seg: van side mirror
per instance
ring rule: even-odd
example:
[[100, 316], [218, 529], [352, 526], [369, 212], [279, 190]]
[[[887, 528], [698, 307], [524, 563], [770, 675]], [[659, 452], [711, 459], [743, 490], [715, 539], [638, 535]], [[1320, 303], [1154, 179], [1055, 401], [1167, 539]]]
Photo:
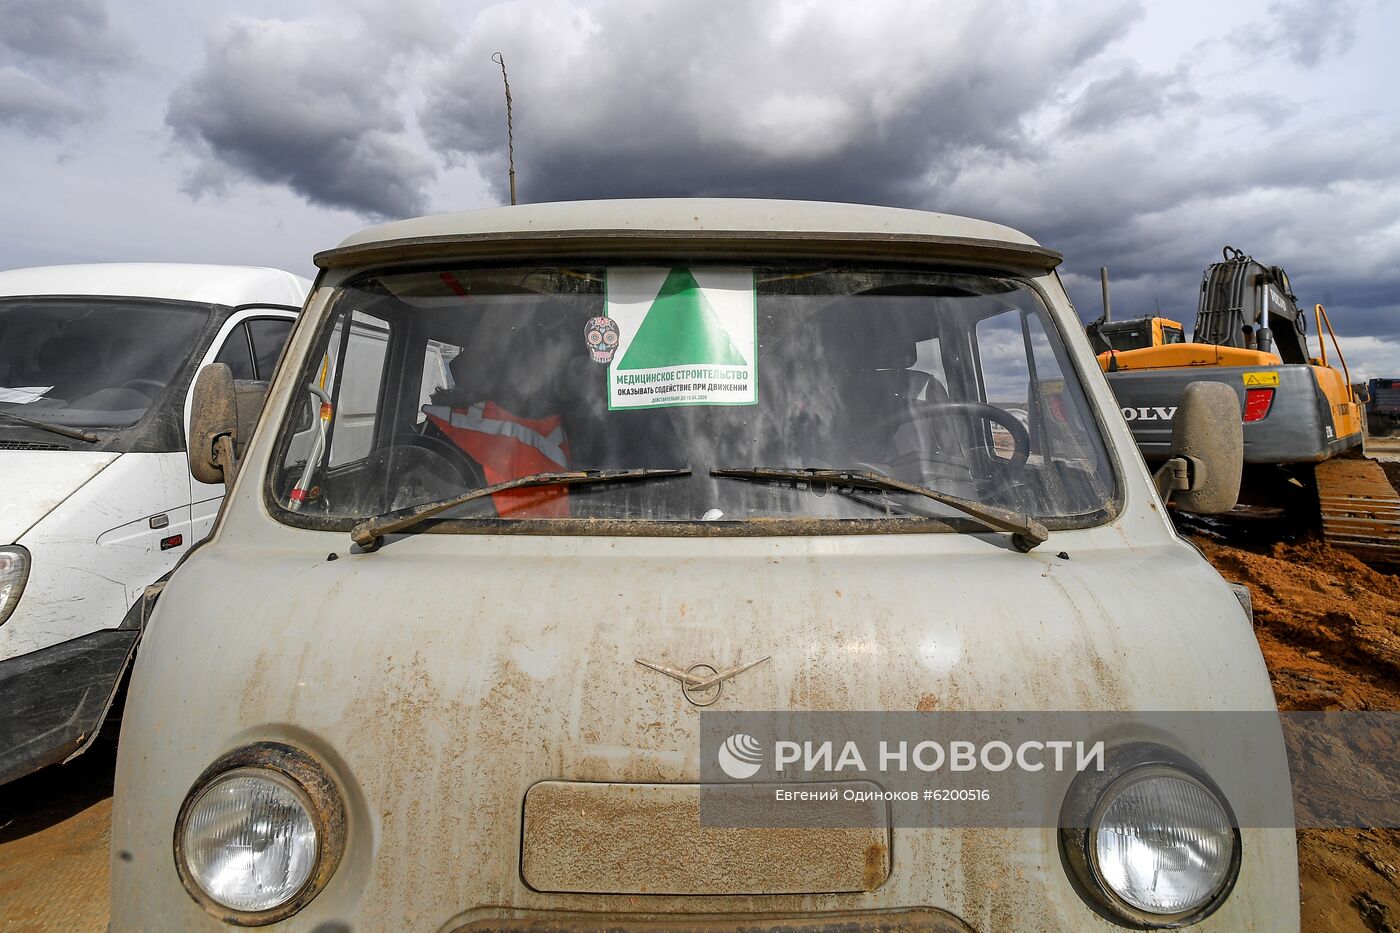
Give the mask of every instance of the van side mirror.
[[1230, 511], [1238, 501], [1243, 467], [1243, 430], [1239, 397], [1231, 387], [1222, 382], [1191, 382], [1183, 392], [1173, 422], [1171, 457], [1154, 476], [1159, 493], [1184, 511], [1202, 514], [1218, 514]]
[[231, 484], [270, 389], [266, 381], [234, 380], [227, 364], [215, 363], [203, 368], [196, 379], [192, 401], [188, 457], [192, 476], [201, 482], [212, 484]]
[[216, 484], [231, 482], [236, 468], [234, 449], [238, 424], [236, 391], [230, 366], [222, 363], [212, 363], [201, 370], [196, 379], [191, 407], [190, 434], [187, 447], [191, 475], [201, 483]]

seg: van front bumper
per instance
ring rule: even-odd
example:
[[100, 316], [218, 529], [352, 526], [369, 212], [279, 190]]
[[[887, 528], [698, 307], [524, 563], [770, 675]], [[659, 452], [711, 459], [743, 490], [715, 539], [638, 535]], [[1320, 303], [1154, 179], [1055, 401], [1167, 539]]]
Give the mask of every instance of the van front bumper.
[[139, 628], [102, 630], [0, 662], [0, 696], [6, 699], [0, 711], [0, 785], [64, 759], [81, 748], [101, 725], [114, 692], [140, 633]]
[[738, 915], [638, 915], [543, 911], [515, 911], [476, 918], [454, 929], [453, 933], [554, 933], [558, 931], [581, 931], [587, 933], [718, 933], [725, 931], [744, 933], [905, 933], [971, 933], [972, 928], [952, 914], [933, 908], [916, 908], [881, 911], [844, 912], [798, 915], [786, 914], [767, 917], [752, 914]]

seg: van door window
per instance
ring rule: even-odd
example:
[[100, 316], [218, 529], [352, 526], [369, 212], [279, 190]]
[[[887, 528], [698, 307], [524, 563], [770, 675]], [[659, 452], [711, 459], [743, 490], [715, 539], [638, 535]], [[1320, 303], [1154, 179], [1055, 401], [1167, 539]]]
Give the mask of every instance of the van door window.
[[[914, 364], [910, 368], [916, 372], [922, 373], [936, 379], [939, 385], [946, 389], [947, 385], [947, 378], [944, 368], [940, 338], [933, 337], [915, 342], [916, 356]], [[929, 400], [926, 386], [924, 391], [918, 400], [925, 401]]]
[[424, 423], [427, 417], [422, 408], [429, 403], [434, 395], [439, 392], [450, 392], [455, 386], [455, 380], [451, 372], [450, 365], [462, 351], [461, 347], [442, 341], [429, 339], [426, 345], [418, 411], [416, 415], [416, 422], [420, 425]]
[[1080, 433], [1094, 427], [1086, 421], [1084, 409], [1067, 395], [1066, 360], [1060, 356], [1038, 317], [1029, 317], [1026, 322], [1027, 338], [1031, 347], [1035, 373], [1033, 400], [1034, 419], [1032, 437], [1034, 450], [1052, 459], [1063, 459], [1084, 462], [1093, 458], [1093, 452], [1079, 438]]
[[[976, 327], [979, 368], [985, 401], [1009, 412], [1027, 429], [1031, 452], [1028, 465], [1043, 472], [1044, 496], [1061, 501], [1107, 496], [1101, 448], [1087, 440], [1086, 432], [1096, 432], [1062, 344], [1047, 333], [1043, 316], [1014, 309], [980, 320]], [[1007, 427], [993, 423], [988, 425], [994, 456], [1003, 461], [1010, 459], [1015, 443]]]
[[366, 458], [372, 446], [390, 334], [388, 322], [359, 311], [354, 311], [349, 335], [344, 334], [342, 324], [338, 323], [330, 345], [334, 353], [330, 363], [333, 376], [334, 396], [333, 419], [330, 429], [331, 445], [328, 463], [331, 468]]
[[252, 380], [257, 378], [254, 369], [247, 329], [244, 323], [239, 323], [228, 334], [214, 361], [228, 365], [232, 372], [234, 380]]
[[[1009, 310], [978, 321], [976, 327], [976, 348], [981, 400], [1004, 410], [1028, 427], [1030, 423], [1028, 396], [1030, 373], [1025, 339], [1022, 327], [1022, 313], [1018, 310]], [[1010, 459], [1015, 448], [1013, 436], [1007, 428], [994, 422], [986, 422], [985, 430], [989, 433], [993, 453], [1000, 459]]]
[[257, 380], [270, 381], [278, 359], [291, 331], [293, 321], [285, 318], [256, 318], [246, 322], [252, 346], [253, 358]]

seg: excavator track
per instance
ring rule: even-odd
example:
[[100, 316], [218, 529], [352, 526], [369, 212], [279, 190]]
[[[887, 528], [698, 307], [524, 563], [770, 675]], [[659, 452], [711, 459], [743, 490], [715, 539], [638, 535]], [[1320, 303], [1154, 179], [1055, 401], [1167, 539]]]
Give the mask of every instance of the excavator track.
[[1366, 561], [1400, 568], [1400, 497], [1377, 462], [1367, 458], [1341, 457], [1316, 465], [1315, 472], [1324, 537], [1330, 545], [1349, 552]]

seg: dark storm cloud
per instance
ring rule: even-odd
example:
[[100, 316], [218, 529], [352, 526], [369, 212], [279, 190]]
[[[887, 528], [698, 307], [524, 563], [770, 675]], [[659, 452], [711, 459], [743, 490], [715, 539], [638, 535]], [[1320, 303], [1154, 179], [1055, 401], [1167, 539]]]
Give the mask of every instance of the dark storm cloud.
[[[1124, 294], [1117, 308], [1151, 312], [1158, 306], [1191, 322], [1201, 273], [1227, 243], [1245, 250], [1266, 263], [1286, 266], [1301, 302], [1347, 308], [1334, 319], [1350, 335], [1395, 335], [1400, 328], [1394, 309], [1400, 301], [1400, 244], [1391, 219], [1400, 208], [1400, 168], [1382, 154], [1400, 145], [1400, 133], [1357, 126], [1346, 132], [1284, 134], [1253, 151], [1234, 151], [1219, 159], [1212, 146], [1143, 148], [1122, 159], [1117, 173], [1105, 166], [1096, 197], [1075, 202], [1049, 195], [1063, 210], [1062, 217], [1044, 216], [1023, 225], [1031, 232], [1065, 251], [1069, 270], [1083, 274], [1086, 283], [1070, 289], [1077, 302], [1098, 309], [1097, 291], [1092, 274], [1099, 263], [1111, 266]], [[1047, 191], [1074, 190], [1051, 175]]]
[[1268, 4], [1263, 22], [1235, 37], [1235, 44], [1245, 51], [1262, 52], [1282, 51], [1298, 64], [1307, 67], [1318, 66], [1327, 55], [1338, 55], [1350, 49], [1355, 37], [1356, 4], [1341, 0], [1277, 0]]
[[427, 0], [359, 0], [321, 20], [237, 22], [214, 34], [202, 66], [171, 95], [167, 121], [199, 160], [186, 185], [194, 193], [225, 188], [245, 178], [288, 187], [312, 203], [385, 218], [457, 206], [437, 183], [437, 167], [451, 184], [478, 172], [501, 202], [506, 196], [506, 123], [500, 73], [490, 54], [504, 52], [513, 85], [519, 190], [523, 200], [680, 195], [723, 195], [863, 201], [963, 213], [1011, 224], [1066, 254], [1065, 280], [1087, 318], [1097, 313], [1097, 266], [1111, 266], [1121, 313], [1164, 311], [1190, 323], [1201, 271], [1227, 242], [1289, 269], [1302, 300], [1336, 305], [1346, 334], [1395, 335], [1400, 279], [1400, 169], [1394, 120], [1364, 112], [1295, 80], [1299, 65], [1323, 67], [1358, 36], [1358, 7], [1291, 0], [1194, 26], [1172, 57], [1158, 53], [1155, 30], [1180, 24], [1135, 2], [1030, 5], [1014, 2], [733, 3], [720, 9], [697, 0], [501, 2], [471, 13]]
[[1184, 103], [1192, 103], [1200, 98], [1196, 93], [1182, 86], [1182, 74], [1166, 75], [1146, 73], [1134, 65], [1126, 65], [1112, 74], [1090, 82], [1074, 103], [1068, 119], [1068, 128], [1073, 131], [1085, 131], [1121, 126], [1125, 121], [1146, 117], [1161, 117], [1169, 107]]
[[0, 0], [0, 42], [6, 58], [25, 60], [38, 69], [66, 74], [74, 70], [90, 71], [128, 64], [131, 58], [130, 40], [112, 27], [104, 3], [99, 0]]
[[476, 163], [500, 192], [504, 181], [505, 117], [499, 76], [489, 57], [498, 48], [506, 54], [516, 98], [516, 152], [522, 196], [530, 200], [626, 196], [713, 195], [803, 197], [907, 204], [927, 201], [929, 181], [962, 157], [981, 152], [1020, 152], [1028, 145], [1022, 122], [1052, 87], [1132, 25], [1137, 7], [1128, 3], [1086, 5], [1073, 16], [1007, 4], [863, 4], [857, 17], [844, 5], [735, 4], [719, 15], [713, 5], [673, 1], [642, 6], [614, 1], [588, 5], [509, 3], [490, 8], [478, 17], [465, 44], [430, 92], [418, 119], [438, 151]]
[[[1349, 132], [1295, 132], [1271, 135], [1263, 145], [1248, 147], [1240, 141], [1249, 131], [1216, 139], [1194, 117], [1162, 125], [1156, 137], [1104, 140], [1093, 155], [1082, 154], [1091, 147], [1083, 137], [1059, 137], [1045, 148], [1061, 156], [1029, 160], [1014, 169], [962, 181], [957, 192], [960, 203], [998, 210], [1074, 251], [1111, 249], [1130, 274], [1144, 273], [1191, 252], [1190, 225], [1219, 236], [1261, 239], [1274, 246], [1287, 239], [1312, 240], [1306, 230], [1317, 231], [1336, 221], [1338, 214], [1312, 210], [1320, 202], [1346, 203], [1348, 186], [1400, 183], [1400, 166], [1386, 154], [1400, 144], [1400, 132], [1354, 125]], [[1369, 228], [1355, 227], [1352, 242], [1308, 242], [1313, 255], [1339, 257], [1344, 251], [1360, 249]], [[1000, 197], [990, 178], [1001, 180]], [[1367, 212], [1367, 207], [1357, 206], [1354, 217]]]
[[[1227, 243], [1289, 270], [1301, 300], [1347, 308], [1338, 320], [1347, 335], [1395, 335], [1400, 323], [1391, 311], [1400, 300], [1400, 230], [1392, 221], [1400, 207], [1400, 164], [1390, 156], [1400, 144], [1394, 120], [1300, 107], [1274, 93], [1220, 91], [1221, 83], [1207, 67], [1208, 79], [1183, 66], [1172, 72], [1174, 84], [1145, 114], [1132, 107], [1087, 107], [1100, 80], [1090, 81], [1082, 95], [1069, 101], [1066, 121], [1045, 120], [1029, 156], [1000, 154], [959, 168], [941, 189], [937, 205], [954, 212], [993, 217], [1024, 230], [1066, 254], [1065, 279], [1080, 310], [1087, 318], [1098, 314], [1097, 266], [1110, 266], [1120, 315], [1162, 311], [1191, 323], [1201, 273]], [[1130, 70], [1117, 76], [1126, 88], [1145, 86]]]
[[[1233, 77], [1226, 83], [1192, 51], [1177, 66], [1155, 71], [1111, 57], [1139, 10], [1128, 4], [1042, 11], [1001, 4], [864, 5], [858, 18], [821, 5], [773, 4], [728, 7], [721, 26], [709, 5], [672, 0], [638, 9], [622, 2], [555, 3], [504, 3], [485, 10], [429, 88], [418, 119], [429, 142], [449, 159], [474, 164], [505, 199], [505, 117], [500, 79], [490, 53], [502, 49], [512, 72], [519, 188], [523, 200], [674, 195], [795, 197], [893, 204], [984, 216], [1019, 227], [1066, 254], [1066, 278], [1081, 307], [1096, 308], [1095, 268], [1110, 265], [1127, 306], [1192, 317], [1199, 274], [1227, 242], [1252, 251], [1268, 262], [1289, 265], [1303, 297], [1326, 294], [1347, 310], [1348, 333], [1395, 333], [1397, 324], [1383, 313], [1400, 288], [1400, 243], [1361, 241], [1369, 231], [1389, 228], [1386, 203], [1364, 193], [1400, 191], [1399, 136], [1392, 126], [1341, 122]], [[1224, 38], [1250, 40], [1253, 63], [1279, 55], [1310, 65], [1350, 43], [1354, 9], [1293, 2], [1270, 4], [1265, 17]], [[1351, 202], [1363, 197], [1376, 216], [1363, 218]]]
[[312, 203], [353, 211], [371, 218], [394, 218], [422, 213], [427, 207], [423, 187], [436, 173], [429, 159], [404, 139], [405, 124], [398, 101], [399, 85], [392, 77], [398, 54], [354, 26], [354, 16], [344, 18], [351, 21], [235, 21], [210, 39], [202, 68], [172, 93], [166, 119], [178, 139], [201, 157], [201, 165], [187, 179], [187, 190], [194, 194], [220, 189], [241, 178], [286, 185]]
[[82, 119], [85, 113], [84, 109], [76, 100], [59, 90], [43, 83], [12, 66], [0, 67], [0, 123], [17, 127], [34, 134], [51, 134]]
[[96, 82], [104, 73], [127, 66], [131, 62], [130, 41], [110, 24], [105, 5], [99, 0], [0, 0], [0, 122], [32, 134], [53, 134], [100, 111]]

